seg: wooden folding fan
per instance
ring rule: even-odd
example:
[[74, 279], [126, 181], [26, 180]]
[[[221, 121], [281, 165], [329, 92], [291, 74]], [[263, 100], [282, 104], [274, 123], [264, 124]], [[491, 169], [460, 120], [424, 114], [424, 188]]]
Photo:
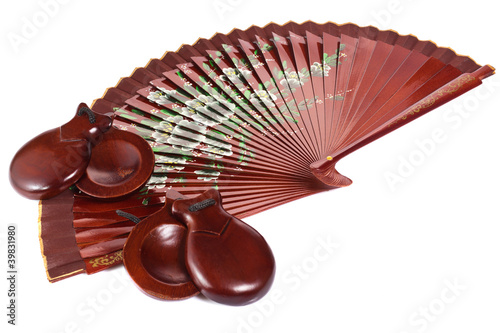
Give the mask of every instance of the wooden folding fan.
[[115, 214], [117, 208], [143, 218], [162, 208], [166, 189], [173, 189], [188, 197], [210, 188], [217, 188], [223, 196], [224, 209], [240, 218], [316, 193], [350, 185], [352, 181], [334, 168], [341, 158], [477, 86], [495, 71], [491, 66], [479, 66], [471, 59], [412, 36], [401, 36], [392, 31], [380, 31], [373, 27], [359, 27], [353, 24], [341, 25], [291, 22], [281, 26], [274, 24], [214, 35], [211, 39], [200, 39], [192, 46], [184, 45], [175, 52], [168, 52], [160, 59], [153, 59], [143, 68], [139, 68], [94, 102], [91, 109], [97, 113], [115, 112], [114, 127], [140, 135], [148, 141], [155, 154], [154, 172], [145, 188], [131, 196], [112, 201], [93, 198], [81, 193], [68, 191], [55, 198], [40, 202], [40, 239], [50, 282], [83, 272], [91, 273], [122, 262], [121, 250], [133, 223]]

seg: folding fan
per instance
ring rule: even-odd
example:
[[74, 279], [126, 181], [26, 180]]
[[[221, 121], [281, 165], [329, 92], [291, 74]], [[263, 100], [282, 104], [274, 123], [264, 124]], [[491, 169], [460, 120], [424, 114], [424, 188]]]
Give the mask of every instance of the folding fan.
[[54, 281], [82, 272], [92, 273], [121, 262], [121, 249], [133, 224], [114, 213], [117, 208], [144, 218], [162, 207], [166, 190], [173, 189], [188, 197], [210, 188], [217, 188], [223, 196], [224, 209], [240, 218], [316, 193], [350, 185], [352, 180], [338, 173], [334, 166], [341, 158], [477, 86], [495, 71], [491, 66], [479, 66], [471, 59], [412, 36], [401, 36], [392, 31], [380, 31], [373, 27], [359, 27], [353, 24], [344, 25], [289, 22], [282, 26], [274, 24], [233, 31], [227, 35], [217, 34], [210, 39], [200, 39], [193, 46], [183, 45], [177, 52], [168, 52], [160, 59], [153, 59], [143, 68], [138, 68], [93, 103], [92, 110], [98, 113], [115, 112], [114, 126], [138, 134], [149, 142], [155, 154], [154, 172], [146, 187], [132, 196], [111, 202], [68, 191], [54, 199], [40, 201], [41, 243], [49, 280]]

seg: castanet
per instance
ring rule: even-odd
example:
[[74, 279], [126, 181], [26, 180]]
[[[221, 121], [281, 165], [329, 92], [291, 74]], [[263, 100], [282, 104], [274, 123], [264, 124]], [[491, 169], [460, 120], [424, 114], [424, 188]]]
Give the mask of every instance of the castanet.
[[77, 113], [73, 119], [61, 127], [52, 129], [37, 136], [25, 144], [15, 155], [10, 166], [10, 181], [15, 190], [25, 197], [32, 199], [44, 199], [52, 197], [62, 192], [76, 182], [84, 173], [90, 160], [92, 146], [100, 141], [104, 132], [108, 131], [112, 123], [112, 118], [105, 114], [98, 114], [91, 111], [86, 104], [82, 103], [78, 106]]
[[222, 208], [220, 194], [213, 188], [194, 198], [189, 199], [174, 191], [169, 191], [163, 208], [154, 214], [141, 221], [130, 214], [118, 211], [120, 215], [130, 218], [138, 223], [132, 230], [125, 244], [123, 252], [124, 264], [129, 274], [139, 288], [147, 294], [157, 299], [176, 300], [190, 297], [200, 292], [209, 299], [228, 305], [245, 305], [256, 301], [267, 293], [273, 282], [275, 271], [275, 262], [271, 249], [263, 237], [253, 228], [229, 214]]
[[124, 196], [142, 188], [149, 179], [154, 169], [155, 157], [152, 149], [148, 142], [138, 135], [112, 127], [114, 116], [112, 112], [106, 113], [95, 113], [82, 102], [78, 108], [76, 116], [68, 123], [60, 127], [47, 131], [32, 139], [21, 148], [14, 157], [10, 169], [10, 177], [13, 187], [21, 194], [31, 199], [47, 199], [55, 196], [68, 188], [75, 183], [79, 190], [94, 197], [107, 199]]
[[275, 261], [271, 249], [263, 237], [254, 229], [245, 223], [226, 212], [222, 207], [220, 194], [213, 188], [194, 198], [176, 200], [172, 206], [172, 215], [187, 226], [186, 253], [186, 267], [194, 283], [205, 296], [217, 302], [230, 305], [245, 305], [256, 301], [265, 295], [271, 287], [275, 273]]
[[94, 197], [107, 199], [124, 196], [143, 187], [150, 177], [153, 171], [155, 160], [154, 154], [152, 149], [148, 142], [139, 136], [130, 132], [120, 130], [113, 127], [103, 136], [103, 140], [92, 150], [92, 156], [85, 172], [76, 184], [79, 190]]
[[187, 232], [186, 227], [172, 217], [171, 212], [172, 203], [176, 195], [171, 193], [168, 197], [163, 208], [140, 222], [131, 231], [123, 249], [123, 260], [127, 271], [135, 283], [144, 293], [157, 299], [176, 300], [188, 298], [199, 293], [186, 269], [184, 252]]

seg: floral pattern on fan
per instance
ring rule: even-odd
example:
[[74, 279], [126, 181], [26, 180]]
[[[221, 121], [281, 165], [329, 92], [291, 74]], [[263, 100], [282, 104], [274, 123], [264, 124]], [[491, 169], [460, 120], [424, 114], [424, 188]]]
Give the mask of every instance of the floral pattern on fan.
[[329, 75], [329, 70], [330, 72], [331, 68], [328, 64], [324, 63], [320, 64], [319, 62], [314, 62], [311, 66], [310, 70], [311, 74], [311, 76], [321, 77], [325, 77]]
[[[340, 64], [341, 52], [345, 47], [342, 43], [333, 55], [323, 54], [322, 63], [316, 61], [311, 65], [297, 69], [291, 61], [279, 61], [278, 50], [268, 42], [258, 49], [252, 49], [250, 45], [242, 51], [230, 45], [224, 45], [224, 53], [220, 51], [207, 52], [211, 58], [198, 61], [198, 67], [192, 63], [178, 64], [178, 69], [163, 73], [168, 80], [154, 80], [150, 90], [141, 94], [149, 101], [159, 106], [161, 110], [121, 110], [116, 113], [129, 120], [136, 114], [140, 114], [148, 118], [139, 120], [142, 126], [134, 129], [151, 142], [153, 149], [157, 155], [155, 174], [151, 179], [149, 186], [156, 189], [162, 180], [166, 183], [182, 182], [187, 163], [198, 166], [187, 171], [195, 174], [197, 179], [204, 182], [211, 182], [216, 189], [221, 171], [233, 154], [237, 153], [237, 160], [232, 162], [244, 167], [255, 157], [255, 152], [247, 146], [252, 142], [253, 131], [249, 128], [255, 128], [263, 135], [279, 136], [285, 132], [294, 133], [286, 123], [301, 125], [304, 112], [308, 112], [318, 101], [318, 96], [308, 97], [302, 91], [305, 85], [311, 85], [310, 77], [315, 76], [327, 77], [332, 68]], [[165, 174], [174, 175], [180, 173], [178, 177], [160, 178]], [[212, 161], [222, 159], [225, 163], [215, 165]], [[341, 96], [329, 95], [325, 98], [341, 99]]]

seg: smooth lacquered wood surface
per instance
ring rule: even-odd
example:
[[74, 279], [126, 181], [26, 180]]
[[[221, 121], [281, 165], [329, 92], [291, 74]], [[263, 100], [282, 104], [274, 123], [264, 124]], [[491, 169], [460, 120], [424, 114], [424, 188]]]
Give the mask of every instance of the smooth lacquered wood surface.
[[124, 247], [123, 254], [125, 268], [140, 290], [154, 298], [169, 300], [178, 300], [192, 297], [200, 292], [192, 281], [185, 266], [185, 244], [187, 232], [186, 227], [171, 216], [172, 199], [167, 198], [165, 205], [161, 210], [141, 221], [131, 232]]
[[113, 128], [103, 135], [101, 142], [92, 149], [92, 155], [83, 175], [75, 185], [83, 192], [94, 197], [107, 199], [119, 197], [127, 195], [143, 187], [150, 177], [153, 170], [155, 158], [152, 150], [149, 144], [139, 136], [132, 133]]
[[[211, 189], [194, 198], [177, 200], [172, 205], [172, 215], [187, 225], [186, 254], [186, 266], [194, 283], [206, 297], [220, 303], [230, 305], [244, 305], [252, 303], [263, 297], [270, 289], [274, 280], [275, 268], [274, 256], [271, 249], [263, 237], [254, 229], [240, 220], [228, 214], [222, 207], [221, 197], [216, 190]], [[196, 210], [192, 208], [207, 202], [210, 206]]]
[[10, 167], [10, 180], [13, 187], [22, 195], [31, 199], [45, 199], [55, 196], [71, 186], [84, 174], [90, 159], [92, 148], [100, 136], [110, 128], [112, 119], [105, 115], [99, 114], [95, 116], [95, 122], [91, 122], [87, 114], [78, 114], [78, 110], [88, 107], [82, 103], [77, 110], [77, 114], [71, 121], [60, 127], [45, 132], [37, 136], [21, 147], [12, 160]]

